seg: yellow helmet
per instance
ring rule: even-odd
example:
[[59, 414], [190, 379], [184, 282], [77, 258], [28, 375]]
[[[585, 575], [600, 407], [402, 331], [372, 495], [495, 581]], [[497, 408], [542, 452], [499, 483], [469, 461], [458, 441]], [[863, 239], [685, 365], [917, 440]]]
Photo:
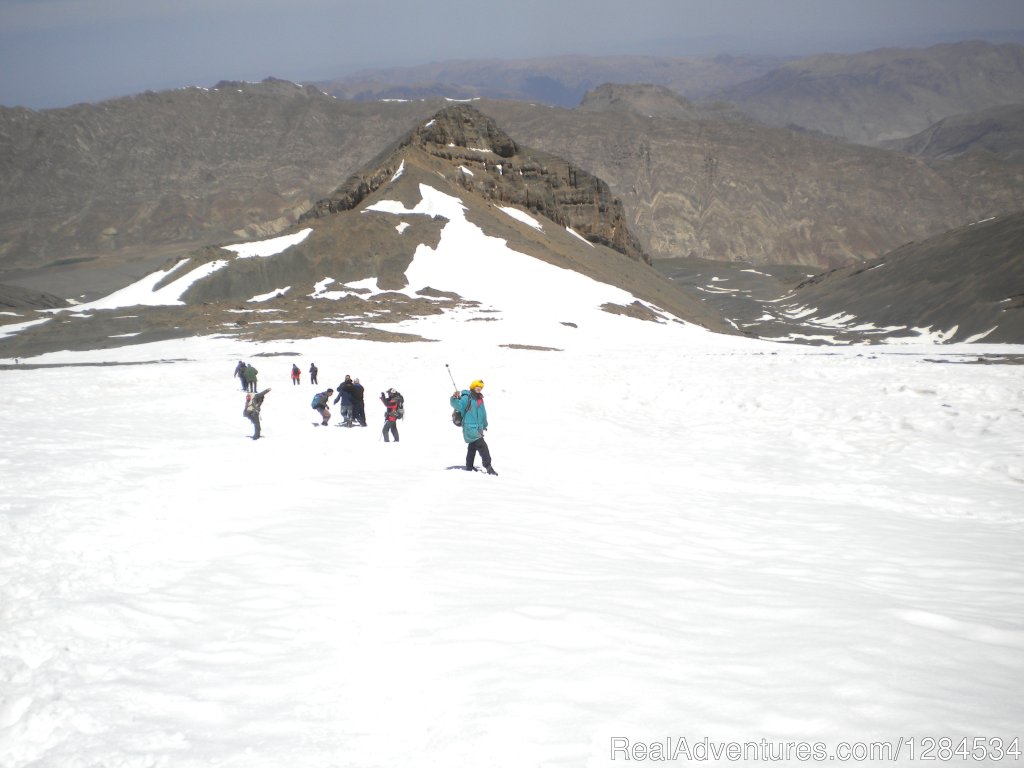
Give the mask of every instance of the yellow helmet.
[[478, 387], [483, 388], [485, 383], [481, 380], [474, 380], [470, 385], [469, 389], [471, 390]]

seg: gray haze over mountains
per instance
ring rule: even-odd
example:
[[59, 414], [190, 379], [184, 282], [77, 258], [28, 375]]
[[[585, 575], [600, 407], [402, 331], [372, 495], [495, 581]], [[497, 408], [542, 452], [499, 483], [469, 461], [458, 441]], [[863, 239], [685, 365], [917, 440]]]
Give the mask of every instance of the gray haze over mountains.
[[520, 59], [570, 54], [596, 56], [619, 55], [702, 56], [721, 54], [800, 57], [823, 52], [853, 52], [888, 46], [923, 46], [953, 40], [1024, 41], [1024, 3], [1014, 0], [644, 0], [595, 3], [589, 0], [528, 0], [499, 4], [406, 0], [375, 3], [327, 0], [146, 0], [0, 0], [0, 105], [48, 108], [191, 85], [210, 86], [222, 80], [258, 81], [270, 76], [301, 82], [327, 80], [366, 69], [478, 58]]

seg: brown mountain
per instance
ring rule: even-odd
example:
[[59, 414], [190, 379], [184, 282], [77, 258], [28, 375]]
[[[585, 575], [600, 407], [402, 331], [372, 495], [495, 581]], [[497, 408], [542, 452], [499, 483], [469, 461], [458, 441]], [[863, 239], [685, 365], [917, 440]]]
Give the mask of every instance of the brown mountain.
[[589, 241], [602, 244], [634, 260], [651, 263], [627, 225], [620, 201], [614, 198], [605, 182], [562, 158], [519, 146], [489, 117], [466, 105], [448, 107], [409, 135], [382, 161], [375, 162], [365, 171], [352, 177], [329, 197], [319, 201], [312, 209], [298, 219], [300, 223], [354, 208], [383, 184], [387, 176], [396, 172], [395, 157], [404, 158], [403, 149], [414, 146], [422, 152], [458, 164], [463, 173], [457, 177], [465, 187], [493, 202], [521, 207], [577, 232]]
[[[93, 298], [136, 279], [167, 259], [206, 244], [264, 236], [286, 230], [308, 208], [434, 113], [445, 102], [347, 102], [289, 83], [272, 81], [159, 93], [61, 110], [0, 110], [0, 281], [66, 296]], [[607, 183], [642, 251], [656, 259], [696, 256], [721, 260], [832, 267], [880, 255], [910, 240], [920, 240], [972, 221], [1024, 209], [1024, 183], [1019, 168], [970, 156], [926, 161], [754, 123], [724, 110], [700, 106], [658, 86], [606, 86], [596, 89], [573, 111], [514, 102], [477, 102], [516, 142], [561, 158]]]
[[1024, 166], [1024, 104], [1016, 104], [945, 118], [925, 130], [908, 138], [884, 143], [883, 147], [923, 157], [943, 159], [957, 157], [970, 153], [985, 154], [1000, 161]]
[[0, 285], [0, 311], [27, 309], [35, 310], [48, 309], [67, 306], [66, 300], [48, 293], [27, 289], [15, 286]]
[[864, 333], [850, 333], [848, 329], [867, 322], [889, 331], [878, 331], [868, 336], [907, 336], [907, 329], [926, 328], [946, 334], [949, 341], [963, 341], [973, 338], [990, 342], [1020, 343], [1024, 336], [1024, 230], [1024, 212], [964, 227], [919, 243], [911, 243], [867, 263], [828, 272], [801, 283], [786, 301], [789, 307], [813, 308], [816, 319], [846, 314], [846, 333], [830, 328], [828, 333], [841, 337], [863, 339]]
[[[419, 125], [300, 217], [302, 222], [286, 230], [304, 237], [272, 258], [240, 258], [231, 250], [210, 245], [162, 264], [165, 275], [152, 287], [155, 292], [197, 269], [201, 276], [178, 296], [185, 306], [134, 307], [131, 312], [84, 306], [0, 341], [1, 356], [26, 356], [54, 349], [97, 348], [205, 333], [233, 334], [262, 338], [332, 335], [400, 341], [408, 337], [379, 328], [414, 315], [433, 314], [474, 301], [474, 297], [451, 294], [441, 285], [422, 290], [416, 298], [393, 292], [407, 286], [405, 274], [420, 246], [437, 247], [447, 220], [438, 215], [409, 215], [396, 228], [396, 216], [365, 216], [366, 208], [383, 200], [401, 202], [410, 209], [423, 199], [425, 186], [460, 200], [470, 223], [517, 251], [622, 288], [680, 318], [721, 332], [729, 329], [717, 315], [650, 266], [625, 225], [621, 207], [601, 181], [561, 159], [516, 143], [485, 115], [467, 105], [447, 107]], [[325, 278], [339, 285], [370, 282], [378, 289], [341, 288], [342, 297], [319, 298]], [[640, 303], [629, 306], [606, 306], [605, 310], [653, 320], [652, 310]], [[260, 306], [276, 314], [272, 322], [262, 322], [250, 303], [254, 296], [271, 297]], [[541, 229], [528, 225], [502, 209], [517, 209], [546, 223]]]
[[593, 91], [576, 110], [568, 110], [509, 102], [487, 102], [481, 106], [515, 137], [529, 137], [530, 144], [588, 167], [622, 199], [630, 224], [646, 252], [656, 259], [690, 257], [761, 264], [801, 264], [816, 268], [834, 267], [878, 256], [910, 240], [921, 240], [969, 222], [1024, 209], [1024, 177], [1018, 168], [969, 158], [927, 162], [901, 155], [780, 128], [771, 128], [718, 111], [698, 107], [664, 88], [608, 85]]
[[727, 101], [768, 125], [797, 126], [868, 145], [911, 136], [947, 117], [1024, 101], [1024, 47], [1018, 45], [965, 42], [939, 45], [923, 49], [886, 49], [851, 55], [826, 55], [797, 60], [753, 80], [717, 91], [712, 97]]
[[708, 103], [717, 100], [732, 103], [760, 121], [780, 127], [798, 127], [869, 145], [914, 134], [947, 117], [1024, 100], [1024, 48], [1013, 43], [961, 42], [922, 48], [891, 48], [846, 55], [831, 54], [802, 58], [740, 56], [690, 57], [640, 56], [570, 56], [516, 60], [452, 60], [411, 67], [369, 70], [314, 85], [339, 98], [365, 101], [381, 99], [479, 98], [524, 101], [570, 108], [578, 104], [586, 93], [603, 84], [650, 84], [665, 87], [684, 97]]
[[271, 79], [260, 84], [222, 83], [212, 89], [188, 88], [54, 110], [0, 109], [0, 263], [3, 269], [34, 268], [75, 258], [122, 266], [143, 260], [147, 265], [168, 258], [167, 247], [188, 248], [228, 238], [253, 238], [279, 231], [295, 222], [300, 213], [439, 105], [418, 104], [363, 104], [338, 101], [313, 88]]
[[[313, 228], [307, 239], [289, 250], [287, 257], [273, 260], [273, 271], [259, 260], [244, 261], [203, 281], [183, 297], [188, 303], [245, 299], [281, 285], [307, 282], [308, 292], [327, 269], [338, 281], [348, 282], [376, 278], [397, 288], [419, 242], [435, 242], [443, 222], [416, 223], [416, 236], [410, 237], [388, 224], [369, 223], [358, 212], [383, 197], [402, 200], [411, 206], [420, 199], [419, 185], [439, 186], [443, 191], [464, 200], [474, 221], [486, 222], [486, 231], [513, 233], [519, 250], [608, 282], [609, 277], [598, 264], [609, 262], [622, 274], [613, 282], [634, 281], [628, 274], [646, 275], [658, 285], [640, 292], [664, 288], [660, 275], [653, 269], [626, 224], [620, 202], [612, 198], [605, 183], [562, 159], [516, 143], [490, 118], [469, 105], [448, 106], [421, 124], [299, 217], [297, 228]], [[549, 236], [537, 237], [530, 230], [505, 221], [507, 215], [496, 216], [495, 206], [513, 206], [572, 230], [590, 242], [606, 247], [598, 252], [566, 233], [556, 245]], [[224, 257], [220, 249], [206, 248], [192, 255], [195, 265]]]

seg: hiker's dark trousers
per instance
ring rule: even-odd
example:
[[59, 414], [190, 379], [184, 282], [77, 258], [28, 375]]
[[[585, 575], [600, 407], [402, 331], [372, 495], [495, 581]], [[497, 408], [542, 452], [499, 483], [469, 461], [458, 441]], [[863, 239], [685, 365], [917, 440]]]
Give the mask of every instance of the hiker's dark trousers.
[[390, 420], [385, 422], [382, 432], [384, 442], [390, 442], [389, 435], [393, 435], [395, 443], [399, 441], [399, 436], [396, 424], [396, 422]]
[[477, 453], [479, 453], [484, 467], [490, 467], [491, 463], [491, 458], [489, 450], [484, 438], [482, 437], [468, 444], [466, 463], [467, 468], [473, 468]]

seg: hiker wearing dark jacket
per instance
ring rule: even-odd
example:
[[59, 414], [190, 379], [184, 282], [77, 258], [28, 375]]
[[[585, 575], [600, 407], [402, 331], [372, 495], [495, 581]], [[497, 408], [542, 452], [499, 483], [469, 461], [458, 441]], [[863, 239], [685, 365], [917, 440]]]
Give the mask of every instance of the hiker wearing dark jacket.
[[242, 414], [253, 423], [254, 429], [253, 440], [258, 440], [261, 436], [260, 410], [265, 396], [272, 388], [268, 388], [258, 393], [246, 395], [246, 403]]
[[402, 403], [402, 396], [392, 388], [388, 388], [386, 395], [384, 392], [380, 393], [380, 399], [386, 409], [384, 426], [382, 430], [382, 435], [385, 442], [390, 442], [389, 435], [393, 435], [395, 443], [399, 441], [399, 434], [397, 428], [398, 410]]
[[243, 391], [248, 391], [248, 385], [245, 376], [246, 364], [240, 360], [234, 371], [234, 376], [238, 378]]
[[336, 405], [340, 400], [341, 407], [340, 411], [343, 421], [342, 426], [348, 427], [352, 427], [354, 400], [353, 382], [350, 375], [346, 375], [345, 380], [339, 385], [338, 394], [334, 401]]
[[330, 399], [335, 390], [329, 388], [323, 392], [316, 394], [312, 402], [312, 406], [320, 415], [322, 419], [321, 425], [327, 426], [331, 416], [329, 409]]
[[467, 444], [466, 470], [473, 471], [477, 453], [479, 453], [484, 467], [488, 474], [497, 475], [491, 464], [491, 456], [484, 435], [488, 425], [487, 415], [482, 392], [484, 384], [482, 380], [474, 380], [468, 390], [456, 391], [450, 399], [450, 406], [461, 414], [464, 440]]
[[364, 397], [365, 391], [358, 378], [353, 379], [352, 393], [354, 401], [353, 406], [353, 418], [362, 428], [367, 426]]
[[315, 363], [311, 363], [309, 371], [310, 377], [310, 383], [314, 385], [318, 385], [317, 377], [318, 369]]

